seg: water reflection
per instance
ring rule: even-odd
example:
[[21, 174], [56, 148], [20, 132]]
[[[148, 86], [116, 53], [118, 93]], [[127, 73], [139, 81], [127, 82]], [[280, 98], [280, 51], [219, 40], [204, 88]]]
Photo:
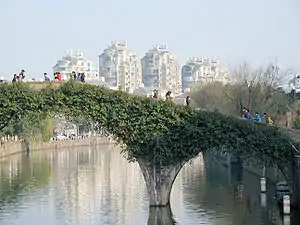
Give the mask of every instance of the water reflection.
[[149, 212], [148, 222], [147, 225], [175, 225], [176, 223], [176, 222], [173, 217], [172, 211], [170, 206], [166, 207], [150, 207]]
[[49, 160], [46, 158], [42, 158], [37, 162], [33, 165], [28, 157], [24, 156], [21, 156], [16, 159], [12, 159], [8, 161], [1, 162], [0, 167], [0, 177], [1, 175], [0, 184], [0, 221], [8, 215], [12, 214], [15, 216], [19, 216], [22, 212], [23, 207], [23, 203], [27, 201], [28, 195], [33, 195], [46, 185], [49, 181], [51, 174], [51, 166]]
[[[284, 221], [279, 212], [278, 207], [274, 198], [275, 192], [274, 187], [269, 183], [267, 193], [261, 195], [260, 188], [260, 178], [249, 172], [243, 171], [242, 167], [236, 165], [229, 168], [224, 167], [208, 161], [205, 161], [205, 166], [201, 168], [202, 172], [195, 174], [194, 179], [194, 185], [183, 185], [185, 195], [184, 198], [188, 207], [195, 206], [197, 207], [197, 211], [190, 214], [195, 217], [192, 221], [198, 217], [200, 220], [214, 221], [214, 224], [242, 224], [246, 225], [259, 224], [285, 224], [282, 222], [288, 222], [288, 218]], [[289, 224], [299, 224], [296, 218], [291, 217]], [[193, 223], [185, 219], [186, 223], [191, 224]], [[173, 211], [177, 218], [177, 212]], [[207, 217], [212, 214], [212, 217]], [[208, 222], [204, 224], [210, 224]]]
[[[52, 185], [53, 189], [51, 190], [56, 198], [56, 208], [60, 210], [60, 215], [65, 215], [69, 224], [92, 224], [96, 223], [107, 224], [134, 224], [135, 220], [140, 221], [140, 214], [136, 206], [140, 205], [147, 209], [145, 199], [147, 198], [146, 194], [145, 185], [137, 164], [128, 164], [120, 155], [119, 149], [115, 149], [113, 145], [102, 149], [94, 150], [88, 149], [78, 150], [76, 155], [71, 151], [66, 151], [56, 155], [58, 164], [56, 173], [54, 173]], [[56, 186], [59, 181], [60, 185]]]
[[156, 225], [183, 224], [246, 225], [293, 224], [300, 224], [294, 217], [287, 217], [283, 220], [279, 213], [274, 197], [274, 188], [268, 184], [267, 194], [260, 194], [260, 178], [243, 170], [239, 165], [227, 168], [208, 161], [204, 161], [202, 157], [192, 160], [183, 168], [175, 182], [171, 197], [171, 208], [149, 208], [146, 187], [138, 164], [128, 163], [120, 154], [120, 150], [113, 145], [103, 146], [95, 148], [77, 148], [61, 151], [47, 151], [37, 152], [29, 157], [15, 156], [1, 162], [0, 169], [0, 225], [20, 225], [51, 224], [63, 225], [67, 224], [82, 225], [98, 224], [113, 225], [126, 224], [131, 225], [140, 224]]

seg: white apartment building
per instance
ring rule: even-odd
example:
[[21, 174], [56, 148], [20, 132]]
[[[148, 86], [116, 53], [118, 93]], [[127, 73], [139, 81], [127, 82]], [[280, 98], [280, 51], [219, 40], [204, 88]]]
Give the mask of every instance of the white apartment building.
[[229, 81], [228, 76], [227, 70], [219, 67], [219, 62], [217, 59], [205, 58], [191, 58], [182, 68], [182, 90], [185, 91], [189, 91], [190, 88], [195, 85], [201, 83], [216, 82], [220, 82], [225, 84]]
[[57, 62], [53, 67], [53, 72], [60, 72], [62, 75], [63, 80], [69, 80], [71, 76], [72, 71], [74, 71], [77, 73], [85, 73], [86, 77], [85, 80], [90, 80], [99, 79], [98, 73], [94, 67], [93, 68], [92, 61], [91, 61], [84, 59], [83, 53], [79, 52], [76, 52], [72, 50], [67, 50], [64, 56], [59, 60]]
[[99, 57], [99, 75], [105, 78], [105, 82], [110, 88], [115, 89], [120, 89], [124, 91], [131, 92], [139, 87], [142, 83], [142, 75], [141, 62], [137, 55], [132, 51], [128, 49], [127, 42], [116, 42], [114, 41], [107, 47]]
[[[300, 90], [300, 75], [296, 74], [295, 74], [293, 78], [289, 80], [288, 84], [290, 89], [297, 91], [295, 92], [299, 92]], [[289, 89], [288, 91], [290, 91]]]
[[181, 90], [181, 75], [179, 67], [179, 64], [174, 55], [169, 52], [166, 45], [158, 45], [148, 51], [142, 59], [142, 66], [143, 82], [146, 88], [155, 88], [163, 90], [170, 90], [174, 92], [177, 92]]

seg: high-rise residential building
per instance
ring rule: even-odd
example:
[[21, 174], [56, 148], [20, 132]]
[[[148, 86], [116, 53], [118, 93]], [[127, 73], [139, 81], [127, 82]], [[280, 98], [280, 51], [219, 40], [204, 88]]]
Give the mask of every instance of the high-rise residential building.
[[185, 91], [189, 90], [191, 87], [195, 85], [200, 83], [217, 82], [226, 83], [229, 81], [228, 78], [228, 74], [226, 69], [224, 69], [220, 68], [218, 59], [202, 58], [191, 58], [182, 68], [182, 90]]
[[62, 75], [63, 80], [69, 80], [71, 76], [72, 71], [74, 71], [77, 73], [84, 73], [86, 77], [84, 78], [87, 80], [99, 79], [98, 73], [92, 64], [92, 61], [88, 60], [86, 60], [81, 52], [76, 52], [72, 50], [67, 50], [64, 56], [59, 60], [57, 62], [53, 67], [53, 72], [60, 72]]
[[295, 74], [293, 78], [290, 79], [288, 83], [289, 87], [293, 90], [297, 90], [299, 93], [300, 87], [300, 75], [296, 74]]
[[105, 78], [105, 82], [108, 86], [112, 88], [116, 88], [120, 89], [124, 91], [131, 92], [139, 87], [142, 83], [142, 75], [141, 62], [137, 55], [132, 51], [128, 49], [127, 42], [112, 42], [103, 52], [99, 57], [99, 75]]
[[181, 75], [178, 62], [175, 57], [175, 56], [170, 53], [166, 45], [158, 45], [153, 48], [145, 54], [145, 55], [142, 59], [142, 66], [143, 82], [146, 88], [156, 88], [164, 90], [170, 90], [176, 92], [181, 91]]

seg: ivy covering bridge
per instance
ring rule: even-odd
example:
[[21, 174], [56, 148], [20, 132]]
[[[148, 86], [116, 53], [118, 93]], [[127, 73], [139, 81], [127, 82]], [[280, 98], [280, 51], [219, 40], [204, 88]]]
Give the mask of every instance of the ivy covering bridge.
[[[180, 106], [168, 101], [153, 100], [149, 98], [128, 94], [124, 92], [109, 90], [103, 87], [73, 82], [69, 82], [61, 84], [34, 84], [24, 83], [4, 84], [0, 86], [0, 133], [7, 125], [18, 124], [22, 121], [29, 126], [46, 117], [58, 113], [62, 113], [68, 118], [73, 118], [79, 115], [86, 121], [105, 129], [114, 136], [117, 142], [121, 144], [129, 160], [137, 160], [141, 166], [150, 196], [150, 205], [165, 205], [169, 203], [170, 190], [177, 174], [185, 162], [197, 156], [200, 152], [223, 153], [229, 153], [239, 157], [246, 161], [251, 159], [266, 165], [274, 165], [291, 162], [293, 155], [293, 149], [288, 138], [281, 133], [277, 127], [254, 123], [223, 115], [217, 112], [198, 110], [185, 106]], [[161, 184], [161, 188], [157, 189], [157, 183]]]

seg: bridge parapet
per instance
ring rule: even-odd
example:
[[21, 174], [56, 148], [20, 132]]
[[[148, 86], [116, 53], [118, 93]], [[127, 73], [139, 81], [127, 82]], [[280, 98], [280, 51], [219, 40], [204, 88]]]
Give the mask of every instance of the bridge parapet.
[[300, 147], [300, 134], [300, 130], [297, 130], [286, 127], [279, 127], [279, 130], [288, 137], [295, 143], [299, 144], [298, 146], [295, 147]]

